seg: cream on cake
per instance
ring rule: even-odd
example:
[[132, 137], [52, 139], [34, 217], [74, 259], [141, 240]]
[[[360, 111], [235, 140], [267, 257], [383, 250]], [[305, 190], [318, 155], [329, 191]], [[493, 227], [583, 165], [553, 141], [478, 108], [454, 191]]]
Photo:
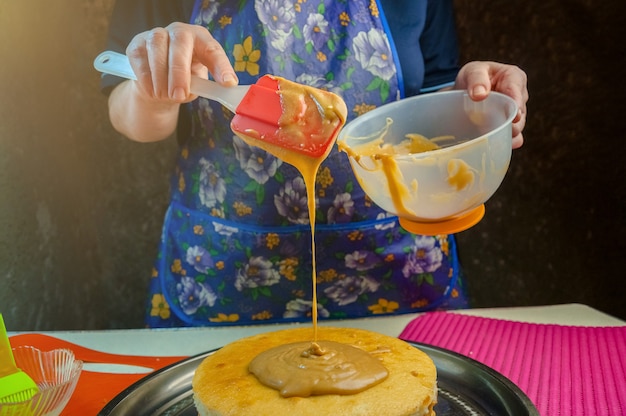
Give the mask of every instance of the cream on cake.
[[[193, 376], [192, 386], [196, 408], [201, 416], [290, 415], [364, 415], [381, 416], [434, 415], [434, 406], [437, 400], [436, 369], [432, 360], [424, 352], [401, 340], [367, 330], [319, 326], [317, 342], [313, 342], [313, 328], [309, 327], [283, 330], [252, 336], [230, 343], [204, 359]], [[361, 353], [371, 357], [386, 370], [384, 375], [376, 368], [365, 378], [370, 377], [370, 386], [356, 388], [357, 393], [330, 393], [324, 388], [316, 393], [314, 385], [323, 384], [333, 384], [323, 375], [312, 375], [318, 378], [316, 382], [307, 381], [317, 363], [309, 365], [307, 361], [311, 345], [319, 346], [323, 349], [333, 350], [335, 342], [348, 347], [347, 353], [329, 354], [330, 367], [343, 367], [341, 374], [336, 377], [337, 385], [353, 387], [355, 361], [362, 359]], [[280, 373], [272, 388], [264, 384], [250, 371], [251, 363], [257, 358], [263, 360], [263, 352], [272, 351], [283, 346], [291, 346], [300, 352], [306, 350], [305, 357], [295, 354], [297, 362], [285, 373]], [[348, 348], [356, 348], [359, 358], [354, 358]], [[277, 363], [266, 362], [260, 367], [271, 368]], [[269, 360], [292, 360], [291, 355]], [[318, 354], [313, 360], [319, 360], [326, 354]], [[304, 395], [292, 395], [296, 391]], [[285, 380], [279, 379], [289, 373]]]

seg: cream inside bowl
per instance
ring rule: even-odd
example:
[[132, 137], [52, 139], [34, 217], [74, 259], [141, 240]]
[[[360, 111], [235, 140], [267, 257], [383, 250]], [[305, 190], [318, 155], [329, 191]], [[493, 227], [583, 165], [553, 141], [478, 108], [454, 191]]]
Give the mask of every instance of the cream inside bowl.
[[368, 196], [383, 209], [399, 216], [403, 227], [423, 234], [454, 233], [470, 227], [480, 220], [484, 211], [484, 204], [495, 192], [504, 178], [510, 162], [512, 149], [512, 121], [517, 111], [516, 103], [508, 96], [493, 91], [484, 101], [473, 102], [465, 91], [458, 90], [421, 95], [401, 100], [381, 106], [353, 120], [342, 129], [337, 140], [339, 149], [347, 153], [353, 170], [359, 183]]

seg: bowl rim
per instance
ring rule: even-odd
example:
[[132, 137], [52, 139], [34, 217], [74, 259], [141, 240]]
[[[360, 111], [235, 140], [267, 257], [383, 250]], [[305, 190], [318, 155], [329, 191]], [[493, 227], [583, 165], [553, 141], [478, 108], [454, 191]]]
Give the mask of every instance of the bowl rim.
[[[512, 109], [511, 113], [501, 125], [478, 136], [454, 145], [432, 150], [416, 153], [393, 155], [392, 158], [398, 160], [409, 160], [417, 158], [432, 157], [436, 157], [453, 150], [457, 151], [469, 146], [475, 142], [480, 140], [484, 140], [510, 125], [517, 114], [519, 110], [518, 106], [512, 98], [505, 94], [495, 91], [491, 91], [485, 99], [477, 102], [483, 102], [487, 100], [492, 96], [498, 97], [508, 102], [508, 105], [512, 105]], [[387, 110], [391, 106], [397, 106], [405, 104], [409, 101], [418, 101], [436, 95], [455, 95], [469, 98], [469, 93], [465, 90], [447, 90], [421, 94], [390, 102], [380, 106], [362, 115], [363, 116], [375, 117], [375, 113], [383, 109]], [[343, 134], [348, 130], [350, 124], [354, 123], [361, 117], [356, 117], [347, 124], [340, 132], [337, 141], [342, 142], [347, 144], [347, 140], [342, 138]]]
[[[46, 391], [60, 389], [75, 383], [74, 387], [68, 390], [69, 397], [72, 396], [83, 369], [84, 363], [82, 360], [77, 359], [74, 352], [68, 348], [54, 348], [49, 350], [45, 350], [29, 345], [20, 345], [12, 348], [13, 353], [17, 350], [31, 351], [32, 353], [42, 357], [46, 354], [59, 352], [66, 354], [66, 356], [71, 357], [71, 361], [68, 360], [70, 376], [64, 381], [60, 383], [42, 387], [38, 382], [39, 391], [30, 399], [17, 402], [0, 403], [0, 408], [14, 406], [23, 406], [27, 403], [32, 402], [35, 398], [40, 396]], [[26, 372], [24, 369], [20, 368], [20, 370]]]

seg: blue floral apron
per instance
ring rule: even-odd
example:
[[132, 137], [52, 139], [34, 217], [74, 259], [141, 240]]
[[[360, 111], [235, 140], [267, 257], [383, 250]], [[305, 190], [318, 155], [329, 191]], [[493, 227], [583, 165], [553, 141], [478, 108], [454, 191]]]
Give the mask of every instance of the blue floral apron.
[[[166, 215], [159, 252], [151, 281], [146, 323], [152, 327], [245, 324], [310, 320], [312, 307], [311, 240], [304, 182], [297, 169], [261, 150], [247, 145], [230, 131], [231, 112], [214, 102], [200, 98], [191, 103], [192, 132], [182, 145], [172, 184], [172, 200]], [[197, 1], [191, 22], [208, 28], [229, 55], [242, 84], [250, 84], [268, 72], [294, 81], [332, 91], [345, 98], [350, 119], [402, 96], [401, 73], [382, 11], [376, 1], [274, 0], [238, 1], [204, 1]], [[318, 308], [319, 319], [360, 317], [468, 306], [460, 286], [457, 250], [453, 236], [419, 236], [408, 233], [398, 226], [397, 218], [378, 208], [363, 192], [354, 177], [347, 158], [335, 148], [319, 170], [316, 185], [316, 240]]]

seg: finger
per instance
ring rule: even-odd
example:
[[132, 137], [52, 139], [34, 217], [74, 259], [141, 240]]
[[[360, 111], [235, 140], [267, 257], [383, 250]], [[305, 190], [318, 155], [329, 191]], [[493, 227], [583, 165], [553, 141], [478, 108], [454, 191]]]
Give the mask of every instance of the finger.
[[146, 44], [149, 64], [152, 75], [153, 89], [155, 98], [166, 99], [169, 97], [168, 90], [168, 71], [169, 73], [168, 65], [169, 35], [166, 29], [160, 28], [154, 28], [150, 33], [146, 40]]
[[472, 62], [464, 66], [462, 76], [463, 80], [462, 83], [464, 88], [466, 88], [471, 99], [476, 101], [480, 101], [486, 98], [491, 90], [492, 84], [490, 74], [490, 67], [488, 62], [476, 62]]
[[512, 138], [512, 148], [515, 149], [522, 147], [524, 140], [523, 135], [520, 133]]
[[238, 78], [231, 63], [222, 46], [213, 37], [208, 30], [198, 26], [198, 31], [194, 46], [195, 52], [195, 57], [200, 63], [204, 64], [217, 82], [226, 86], [233, 86], [238, 84]]
[[513, 141], [512, 145], [514, 150], [521, 147], [524, 142], [522, 132], [526, 124], [526, 103], [528, 100], [528, 91], [526, 87], [526, 74], [517, 67], [508, 66], [494, 78], [494, 86], [493, 90], [505, 94], [513, 99], [517, 106], [517, 113], [513, 119], [512, 133], [513, 135]]
[[168, 37], [163, 28], [158, 28], [136, 35], [125, 50], [137, 79], [138, 88], [143, 93], [151, 97], [159, 98], [163, 96], [162, 91], [163, 85], [167, 83], [166, 76], [164, 82], [164, 74], [167, 74], [167, 52]]
[[512, 146], [514, 150], [522, 146], [524, 141], [522, 133], [525, 127], [526, 123], [527, 116], [526, 111], [525, 100], [523, 100], [523, 105], [519, 107], [516, 115], [513, 120], [512, 129], [512, 133], [513, 139]]
[[169, 38], [168, 73], [168, 96], [175, 101], [182, 102], [190, 99], [190, 85], [191, 69], [194, 51], [195, 26], [182, 23], [173, 23], [167, 27]]
[[134, 37], [126, 48], [126, 53], [136, 78], [136, 85], [139, 91], [151, 97], [153, 96], [153, 88], [152, 75], [147, 56], [147, 50], [145, 38], [147, 35], [147, 31], [146, 33], [142, 33]]
[[523, 143], [523, 137], [522, 133], [524, 129], [526, 120], [524, 115], [519, 121], [513, 122], [512, 127], [512, 133], [513, 141], [512, 145], [514, 149], [521, 147]]
[[512, 98], [515, 102], [518, 108], [518, 112], [513, 121], [515, 122], [524, 121], [521, 123], [522, 129], [524, 125], [527, 111], [526, 105], [529, 97], [527, 87], [527, 77], [525, 72], [518, 67], [509, 65], [505, 65], [497, 70], [494, 76], [494, 90], [502, 93]]
[[195, 97], [190, 94], [190, 74], [206, 77], [210, 71], [217, 81], [226, 85], [236, 85], [238, 81], [231, 64], [222, 47], [204, 27], [179, 23], [173, 23], [167, 27], [170, 39], [169, 58], [169, 96], [179, 102], [187, 101]]

